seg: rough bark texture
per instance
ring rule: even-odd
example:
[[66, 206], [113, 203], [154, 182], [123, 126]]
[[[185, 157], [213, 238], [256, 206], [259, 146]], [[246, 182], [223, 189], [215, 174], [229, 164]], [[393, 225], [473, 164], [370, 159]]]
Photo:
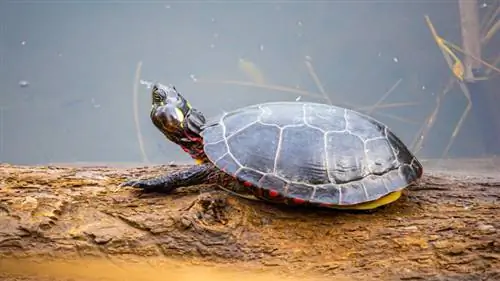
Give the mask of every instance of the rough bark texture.
[[233, 197], [213, 186], [203, 185], [181, 189], [172, 194], [141, 194], [130, 189], [116, 190], [117, 184], [127, 177], [149, 176], [186, 167], [180, 166], [130, 168], [45, 166], [41, 167], [0, 165], [0, 253], [3, 259], [9, 257], [58, 256], [111, 256], [132, 255], [137, 258], [164, 257], [246, 267], [274, 267], [286, 272], [318, 273], [330, 276], [340, 275], [351, 277], [355, 280], [500, 280], [500, 169], [485, 161], [453, 161], [440, 166], [429, 162], [423, 162], [427, 169], [421, 182], [408, 190], [405, 196], [395, 203], [371, 213], [307, 209], [293, 209]]

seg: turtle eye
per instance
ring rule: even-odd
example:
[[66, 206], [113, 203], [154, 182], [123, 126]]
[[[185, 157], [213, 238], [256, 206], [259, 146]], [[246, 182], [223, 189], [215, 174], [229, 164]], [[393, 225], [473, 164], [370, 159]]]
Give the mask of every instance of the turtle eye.
[[161, 99], [159, 95], [158, 94], [154, 94], [153, 97], [153, 102], [156, 103], [160, 103], [161, 101]]
[[161, 90], [159, 89], [157, 89], [153, 91], [153, 102], [156, 103], [160, 103], [165, 101], [166, 97], [165, 93]]
[[[180, 112], [181, 112], [183, 116], [186, 115], [191, 108], [187, 101], [183, 97], [176, 89], [174, 86], [166, 86], [159, 83], [154, 85], [152, 93], [153, 104], [153, 108], [157, 106], [171, 105], [172, 106], [177, 107]], [[182, 117], [178, 119], [183, 119]]]

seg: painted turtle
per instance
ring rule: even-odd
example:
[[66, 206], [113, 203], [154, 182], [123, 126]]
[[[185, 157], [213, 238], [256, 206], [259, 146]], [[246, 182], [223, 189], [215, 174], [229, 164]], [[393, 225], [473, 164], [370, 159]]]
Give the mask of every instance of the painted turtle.
[[174, 87], [155, 83], [152, 88], [152, 108], [150, 116], [155, 126], [171, 141], [179, 145], [198, 163], [186, 170], [150, 179], [128, 181], [120, 184], [148, 190], [170, 192], [179, 187], [205, 183], [217, 183], [232, 192], [244, 196], [251, 195], [258, 199], [291, 205], [309, 205], [341, 209], [373, 209], [397, 200], [401, 195], [402, 190], [420, 178], [423, 171], [422, 165], [399, 138], [392, 133], [385, 125], [369, 117], [349, 109], [317, 103], [303, 102], [275, 102], [252, 105], [226, 113], [207, 122], [202, 113], [192, 107], [189, 103]]

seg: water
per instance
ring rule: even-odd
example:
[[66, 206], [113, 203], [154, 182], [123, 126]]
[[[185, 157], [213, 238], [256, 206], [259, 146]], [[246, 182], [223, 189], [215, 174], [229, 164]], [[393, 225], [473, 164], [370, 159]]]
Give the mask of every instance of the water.
[[[166, 140], [149, 121], [150, 99], [148, 87], [152, 81], [174, 85], [193, 105], [209, 116], [247, 105], [269, 101], [295, 100], [325, 102], [329, 100], [338, 105], [365, 107], [374, 105], [397, 81], [401, 81], [383, 104], [407, 104], [375, 110], [370, 115], [389, 125], [409, 146], [418, 137], [416, 133], [435, 106], [436, 93], [442, 92], [449, 78], [449, 71], [425, 24], [424, 15], [428, 14], [439, 31], [448, 41], [461, 42], [456, 3], [445, 1], [414, 1], [410, 3], [352, 1], [312, 2], [225, 3], [173, 2], [169, 4], [153, 3], [72, 2], [63, 4], [58, 2], [2, 1], [0, 6], [0, 161], [21, 164], [36, 164], [54, 162], [143, 162], [145, 158], [140, 148], [133, 114], [134, 108], [133, 95], [137, 65], [141, 62], [140, 75], [142, 87], [138, 88], [137, 104], [139, 124], [147, 158], [152, 163], [184, 162], [192, 160], [179, 148]], [[465, 106], [465, 101], [460, 91], [456, 89], [445, 98], [436, 123], [426, 138], [422, 148], [413, 148], [422, 157], [439, 158]], [[479, 156], [484, 152], [475, 120], [468, 118], [450, 151], [450, 156]]]

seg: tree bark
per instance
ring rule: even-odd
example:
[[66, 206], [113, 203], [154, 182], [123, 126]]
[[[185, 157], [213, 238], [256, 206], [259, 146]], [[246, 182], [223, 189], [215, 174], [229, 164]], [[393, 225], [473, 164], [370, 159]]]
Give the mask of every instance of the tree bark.
[[409, 188], [405, 196], [393, 204], [369, 213], [282, 207], [231, 196], [213, 186], [203, 185], [180, 189], [172, 194], [142, 194], [130, 189], [115, 189], [127, 177], [148, 176], [184, 168], [186, 166], [163, 166], [136, 168], [82, 167], [44, 166], [40, 167], [0, 165], [0, 254], [2, 258], [43, 256], [66, 257], [79, 255], [105, 257], [132, 255], [138, 258], [163, 257], [194, 260], [215, 264], [230, 264], [234, 267], [245, 266], [275, 267], [284, 272], [310, 272], [330, 276], [346, 275], [356, 280], [500, 280], [500, 169], [486, 160], [454, 160], [439, 166], [431, 162], [423, 162], [427, 169], [421, 182]]

